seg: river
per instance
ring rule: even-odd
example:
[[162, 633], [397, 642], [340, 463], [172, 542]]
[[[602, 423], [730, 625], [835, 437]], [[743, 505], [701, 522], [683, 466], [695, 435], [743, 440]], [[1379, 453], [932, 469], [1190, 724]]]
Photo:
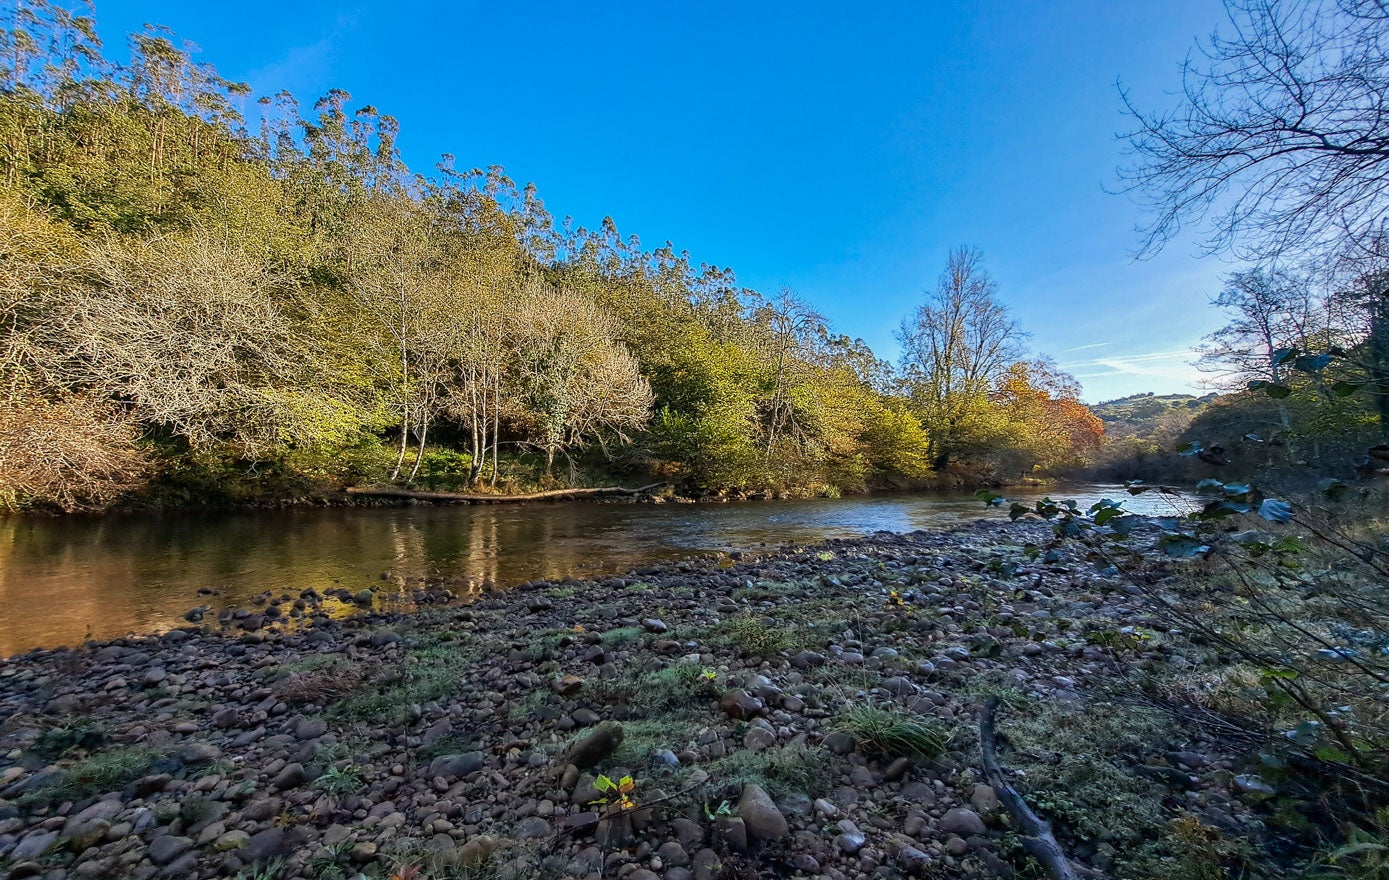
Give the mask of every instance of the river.
[[[358, 508], [216, 513], [151, 513], [82, 517], [0, 517], [0, 658], [31, 648], [167, 630], [184, 623], [183, 614], [194, 605], [211, 604], [214, 610], [241, 605], [262, 590], [295, 595], [307, 588], [357, 590], [380, 583], [384, 570], [403, 576], [442, 575], [505, 586], [532, 580], [613, 573], [658, 560], [890, 531], [942, 528], [980, 518], [1005, 518], [1003, 510], [988, 510], [970, 493], [933, 493], [719, 504], [665, 505], [576, 503], [447, 507]], [[1053, 496], [1089, 503], [1104, 497], [1127, 499], [1126, 508], [1139, 513], [1172, 513], [1171, 504], [1155, 494], [1130, 498], [1121, 487], [1088, 485], [1049, 490]], [[1008, 493], [1010, 498], [1026, 501], [1046, 494], [1031, 490]], [[199, 588], [218, 591], [216, 596], [199, 596]]]

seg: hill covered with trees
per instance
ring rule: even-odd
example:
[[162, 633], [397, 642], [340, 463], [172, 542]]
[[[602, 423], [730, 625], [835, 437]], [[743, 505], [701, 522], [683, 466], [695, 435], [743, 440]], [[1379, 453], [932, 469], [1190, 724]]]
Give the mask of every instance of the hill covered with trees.
[[215, 504], [309, 496], [348, 485], [392, 483], [501, 492], [627, 479], [662, 479], [693, 493], [728, 490], [824, 492], [1009, 477], [1075, 462], [1098, 442], [1102, 427], [1078, 402], [1075, 383], [1043, 361], [1026, 361], [1022, 330], [1006, 315], [976, 251], [960, 250], [921, 309], [902, 325], [908, 355], [896, 370], [860, 342], [834, 333], [811, 307], [788, 291], [760, 292], [740, 286], [731, 270], [694, 261], [669, 243], [649, 248], [605, 218], [594, 230], [551, 215], [533, 185], [518, 186], [499, 166], [467, 170], [448, 155], [426, 175], [405, 167], [396, 119], [335, 89], [304, 110], [289, 93], [257, 97], [195, 58], [172, 34], [155, 26], [129, 37], [130, 60], [117, 63], [103, 49], [92, 17], [46, 1], [7, 7], [0, 36], [0, 506], [76, 508], [129, 504]]

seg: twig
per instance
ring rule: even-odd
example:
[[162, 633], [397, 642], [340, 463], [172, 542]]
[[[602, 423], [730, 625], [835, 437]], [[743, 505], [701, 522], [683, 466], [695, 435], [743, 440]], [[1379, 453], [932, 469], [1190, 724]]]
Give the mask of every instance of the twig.
[[1078, 880], [1075, 870], [1056, 840], [1048, 824], [1031, 810], [1020, 795], [1006, 780], [997, 758], [994, 716], [1000, 701], [996, 695], [985, 702], [980, 721], [980, 742], [986, 778], [1022, 833], [1022, 844], [1025, 850], [1043, 866], [1052, 880]]

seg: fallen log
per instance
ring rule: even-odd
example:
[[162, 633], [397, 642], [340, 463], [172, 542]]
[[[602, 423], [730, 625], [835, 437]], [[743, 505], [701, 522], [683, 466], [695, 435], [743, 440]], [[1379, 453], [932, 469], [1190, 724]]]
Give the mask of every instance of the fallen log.
[[634, 496], [648, 493], [665, 485], [661, 482], [637, 488], [605, 487], [550, 490], [520, 495], [501, 495], [419, 491], [392, 488], [350, 487], [345, 488], [346, 494], [372, 497], [395, 498], [447, 503], [478, 504], [568, 500], [589, 497], [620, 496]]
[[[992, 697], [985, 703], [980, 720], [980, 742], [986, 779], [1022, 834], [1021, 842], [1025, 850], [1043, 866], [1052, 880], [1078, 880], [1076, 869], [1066, 857], [1047, 823], [1031, 810], [1017, 791], [1006, 780], [998, 760], [994, 717], [1000, 698]], [[1087, 876], [1095, 876], [1092, 872], [1086, 871]]]

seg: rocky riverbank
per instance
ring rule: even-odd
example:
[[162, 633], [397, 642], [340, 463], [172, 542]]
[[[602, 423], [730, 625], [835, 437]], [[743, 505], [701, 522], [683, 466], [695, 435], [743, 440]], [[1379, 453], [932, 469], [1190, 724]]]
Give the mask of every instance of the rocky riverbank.
[[[643, 880], [1009, 876], [1027, 861], [979, 768], [977, 714], [981, 701], [998, 695], [1006, 766], [1079, 864], [1120, 877], [1188, 877], [1228, 856], [1222, 846], [1258, 828], [1243, 798], [1262, 795], [1262, 781], [1242, 771], [1229, 744], [1134, 700], [1139, 677], [1189, 672], [1207, 661], [1201, 649], [1150, 616], [1123, 585], [1066, 549], [1036, 551], [1050, 531], [1040, 526], [981, 524], [946, 533], [883, 534], [743, 559], [672, 563], [593, 581], [545, 582], [409, 615], [371, 614], [335, 621], [318, 595], [272, 597], [264, 609], [155, 636], [21, 655], [0, 663], [0, 854], [9, 877], [85, 878], [610, 877]], [[421, 585], [424, 597], [447, 598], [444, 584]]]

